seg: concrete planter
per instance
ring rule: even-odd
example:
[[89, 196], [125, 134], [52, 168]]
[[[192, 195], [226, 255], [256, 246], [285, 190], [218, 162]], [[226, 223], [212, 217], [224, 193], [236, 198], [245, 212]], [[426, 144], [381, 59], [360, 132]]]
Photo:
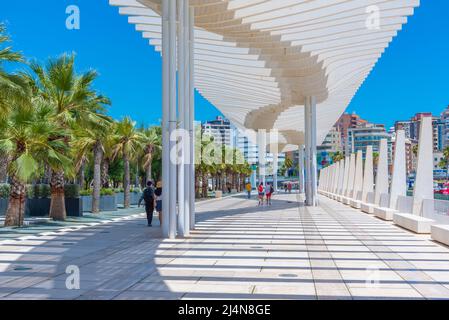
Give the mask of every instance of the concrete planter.
[[119, 204], [123, 204], [124, 202], [124, 193], [122, 192], [118, 193], [115, 194], [116, 199], [116, 203]]
[[110, 195], [112, 196], [101, 196], [100, 199], [100, 211], [116, 211], [117, 209], [117, 204], [115, 195]]
[[141, 197], [141, 193], [130, 193], [130, 205], [138, 205], [138, 203]]
[[65, 198], [65, 203], [67, 216], [74, 217], [82, 217], [83, 215], [83, 199], [81, 198]]
[[50, 209], [51, 199], [49, 198], [34, 198], [32, 199], [27, 199], [26, 202], [25, 214], [26, 216], [37, 217], [46, 217], [49, 215]]
[[6, 213], [8, 205], [8, 199], [6, 198], [0, 198], [0, 216], [4, 216]]
[[[100, 211], [116, 211], [117, 209], [117, 202], [116, 195], [113, 195], [109, 196], [101, 196], [100, 199]], [[83, 212], [91, 212], [92, 210], [92, 196], [83, 196], [81, 197], [82, 201], [82, 207]]]

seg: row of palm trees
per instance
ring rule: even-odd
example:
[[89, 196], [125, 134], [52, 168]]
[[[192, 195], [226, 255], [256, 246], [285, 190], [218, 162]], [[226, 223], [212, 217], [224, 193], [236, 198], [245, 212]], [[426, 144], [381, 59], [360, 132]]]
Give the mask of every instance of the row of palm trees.
[[[107, 115], [107, 109], [111, 104], [110, 100], [93, 89], [98, 75], [93, 69], [79, 74], [75, 67], [75, 55], [66, 54], [48, 61], [45, 65], [35, 62], [26, 63], [21, 54], [6, 45], [10, 40], [5, 31], [4, 26], [0, 24], [0, 182], [5, 181], [7, 176], [11, 186], [8, 207], [5, 219], [5, 226], [19, 226], [23, 223], [26, 195], [26, 183], [43, 177], [50, 183], [51, 193], [50, 217], [56, 220], [64, 220], [66, 216], [64, 187], [67, 182], [77, 182], [84, 187], [86, 179], [85, 174], [87, 166], [93, 171], [91, 182], [87, 186], [92, 189], [92, 212], [99, 213], [101, 188], [110, 188], [110, 167], [120, 159], [123, 165], [122, 182], [125, 208], [130, 206], [131, 172], [131, 165], [145, 169], [145, 181], [154, 179], [153, 167], [156, 162], [160, 165], [162, 131], [159, 126], [147, 128], [138, 126], [129, 116], [118, 122]], [[246, 162], [235, 161], [243, 156], [236, 150], [224, 150], [223, 155], [232, 155], [234, 161], [222, 161], [225, 165], [203, 162], [196, 166], [196, 192], [199, 197], [206, 197], [210, 179], [213, 183], [213, 189], [225, 191], [227, 187], [239, 190], [243, 188], [245, 177], [251, 174], [251, 168]], [[6, 63], [11, 64], [21, 64], [23, 71], [12, 73], [6, 71], [4, 67]], [[207, 141], [199, 144], [199, 149], [205, 148], [214, 141], [208, 139], [201, 139]]]
[[[22, 225], [25, 210], [26, 184], [29, 180], [43, 174], [48, 176], [51, 189], [50, 217], [56, 220], [62, 220], [66, 218], [64, 187], [67, 178], [74, 177], [79, 173], [83, 175], [86, 162], [93, 159], [93, 212], [99, 212], [100, 189], [108, 184], [108, 164], [112, 159], [123, 158], [124, 172], [123, 186], [125, 190], [124, 206], [129, 208], [130, 174], [130, 161], [143, 153], [148, 176], [151, 176], [151, 161], [160, 146], [160, 141], [157, 128], [139, 129], [128, 116], [118, 123], [106, 114], [107, 107], [111, 104], [110, 100], [92, 89], [98, 74], [93, 69], [83, 73], [78, 73], [75, 68], [75, 56], [66, 54], [50, 60], [44, 65], [35, 62], [25, 63], [24, 58], [10, 47], [4, 46], [11, 39], [6, 35], [4, 26], [0, 24], [0, 93], [0, 178], [4, 181], [7, 174], [11, 185], [9, 203], [5, 219], [5, 226], [13, 226]], [[16, 63], [27, 64], [23, 71], [9, 74], [4, 67], [5, 63]]]

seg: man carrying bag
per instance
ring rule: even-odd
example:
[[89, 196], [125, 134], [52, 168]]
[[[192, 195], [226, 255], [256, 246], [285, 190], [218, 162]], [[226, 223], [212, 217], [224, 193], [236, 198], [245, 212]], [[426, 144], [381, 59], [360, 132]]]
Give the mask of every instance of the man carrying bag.
[[152, 227], [153, 214], [155, 205], [155, 195], [154, 191], [153, 184], [151, 181], [147, 181], [147, 186], [144, 190], [141, 198], [139, 201], [139, 208], [143, 200], [145, 203], [145, 209], [147, 217], [149, 227]]

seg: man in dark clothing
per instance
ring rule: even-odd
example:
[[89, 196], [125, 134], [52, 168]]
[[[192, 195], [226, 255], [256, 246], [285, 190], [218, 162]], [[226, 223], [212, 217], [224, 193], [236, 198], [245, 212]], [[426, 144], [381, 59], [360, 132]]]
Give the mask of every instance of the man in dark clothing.
[[149, 227], [152, 227], [153, 214], [155, 205], [155, 195], [154, 191], [153, 184], [151, 181], [147, 181], [147, 186], [144, 190], [141, 198], [139, 201], [139, 208], [143, 200], [145, 203], [145, 209], [147, 217]]

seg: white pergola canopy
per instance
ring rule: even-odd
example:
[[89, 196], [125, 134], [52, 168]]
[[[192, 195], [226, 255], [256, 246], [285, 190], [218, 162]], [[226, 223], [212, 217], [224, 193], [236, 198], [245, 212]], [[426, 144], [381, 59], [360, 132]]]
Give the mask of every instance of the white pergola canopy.
[[[317, 103], [317, 139], [320, 144], [343, 112], [386, 48], [419, 4], [419, 0], [190, 0], [190, 4], [195, 7], [195, 86], [200, 93], [215, 106], [240, 129], [277, 129], [280, 134], [280, 145], [286, 152], [304, 144], [304, 101], [307, 96], [315, 96]], [[129, 19], [157, 51], [161, 51], [161, 0], [110, 0], [111, 5], [120, 6], [120, 14], [129, 15]], [[368, 28], [367, 23], [373, 13], [369, 10], [379, 10], [380, 28]]]

